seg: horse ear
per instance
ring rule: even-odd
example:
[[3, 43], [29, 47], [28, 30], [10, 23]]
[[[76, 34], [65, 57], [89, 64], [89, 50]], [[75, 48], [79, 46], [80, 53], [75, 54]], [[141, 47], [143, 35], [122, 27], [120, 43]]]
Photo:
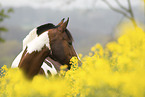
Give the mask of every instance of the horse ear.
[[57, 26], [61, 25], [63, 22], [65, 18], [64, 17], [58, 25], [57, 23]]
[[60, 25], [59, 30], [60, 28], [61, 32], [64, 32], [68, 24], [69, 20], [69, 19], [68, 17], [67, 21]]

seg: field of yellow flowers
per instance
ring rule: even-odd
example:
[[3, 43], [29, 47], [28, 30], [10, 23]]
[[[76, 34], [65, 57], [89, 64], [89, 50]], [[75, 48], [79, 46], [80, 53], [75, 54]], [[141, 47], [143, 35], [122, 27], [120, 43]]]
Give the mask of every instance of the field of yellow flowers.
[[91, 50], [88, 56], [81, 57], [82, 63], [82, 67], [78, 67], [76, 58], [72, 58], [71, 61], [73, 64], [72, 69], [67, 72], [61, 71], [62, 77], [50, 78], [46, 78], [42, 76], [38, 75], [31, 81], [25, 80], [20, 70], [16, 69], [9, 69], [4, 65], [2, 69], [0, 80], [0, 97], [56, 97], [145, 97], [145, 32], [139, 27], [134, 28], [126, 25], [120, 31], [122, 34], [116, 41], [108, 43], [104, 49], [100, 44], [97, 44], [91, 48]]

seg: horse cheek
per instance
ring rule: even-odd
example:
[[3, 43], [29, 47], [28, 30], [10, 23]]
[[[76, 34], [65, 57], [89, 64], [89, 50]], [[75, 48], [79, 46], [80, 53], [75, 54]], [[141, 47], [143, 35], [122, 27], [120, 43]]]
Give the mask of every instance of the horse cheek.
[[65, 63], [63, 61], [64, 59], [62, 58], [66, 57], [64, 55], [64, 50], [61, 44], [59, 43], [54, 43], [56, 44], [51, 47], [53, 56], [60, 62], [62, 63], [60, 64]]

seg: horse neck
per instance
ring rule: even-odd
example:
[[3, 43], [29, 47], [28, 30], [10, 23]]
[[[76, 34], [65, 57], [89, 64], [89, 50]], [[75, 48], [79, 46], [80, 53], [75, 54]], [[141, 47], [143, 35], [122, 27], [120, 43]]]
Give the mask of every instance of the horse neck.
[[49, 51], [47, 47], [45, 46], [44, 46], [41, 51], [37, 52], [39, 51], [35, 51], [31, 53], [25, 52], [27, 51], [26, 49], [24, 54], [23, 52], [23, 55], [21, 56], [23, 56], [19, 64], [19, 68], [23, 70], [27, 77], [27, 78], [31, 78], [30, 79], [34, 77], [36, 75], [37, 75], [40, 70], [41, 67], [43, 62], [48, 55], [49, 55]]
[[30, 33], [24, 38], [23, 43], [23, 49], [25, 49], [26, 45], [31, 42], [31, 41], [37, 37], [38, 37], [37, 32], [36, 34], [37, 30], [35, 27], [31, 32], [30, 30]]
[[21, 59], [19, 66], [19, 68], [23, 69], [23, 70], [26, 74], [28, 77], [29, 78], [33, 78], [34, 76], [34, 75], [38, 74], [39, 71], [43, 62], [45, 59], [50, 53], [49, 47], [49, 43], [48, 32], [44, 32], [43, 34], [38, 37], [37, 37], [29, 43], [28, 43], [27, 47], [26, 47]]
[[30, 53], [32, 53], [34, 51], [41, 51], [41, 50], [45, 44], [49, 49], [50, 47], [48, 33], [50, 32], [47, 31], [43, 33], [38, 37], [37, 37], [29, 43], [27, 45], [29, 54]]

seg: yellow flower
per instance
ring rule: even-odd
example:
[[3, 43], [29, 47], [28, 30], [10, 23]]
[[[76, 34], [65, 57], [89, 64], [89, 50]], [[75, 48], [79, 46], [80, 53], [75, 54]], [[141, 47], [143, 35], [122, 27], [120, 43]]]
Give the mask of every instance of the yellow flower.
[[66, 72], [62, 70], [68, 67], [65, 65], [61, 67], [60, 74], [64, 76], [60, 77], [54, 77], [46, 78], [37, 74], [32, 81], [27, 81], [19, 69], [8, 69], [5, 64], [1, 69], [0, 86], [0, 97], [37, 97], [87, 97], [85, 96], [92, 97], [119, 97], [117, 96], [124, 97], [144, 97], [145, 93], [145, 75], [144, 77], [145, 71], [145, 33], [142, 29], [138, 27], [134, 28], [128, 25], [130, 24], [125, 24], [120, 28], [123, 29], [119, 31], [123, 32], [117, 41], [108, 43], [104, 49], [100, 44], [97, 44], [91, 48], [91, 51], [88, 56], [85, 56], [79, 55], [81, 59], [82, 65], [81, 67], [78, 67], [78, 59], [74, 56], [70, 61], [71, 65], [72, 63], [71, 69]]

